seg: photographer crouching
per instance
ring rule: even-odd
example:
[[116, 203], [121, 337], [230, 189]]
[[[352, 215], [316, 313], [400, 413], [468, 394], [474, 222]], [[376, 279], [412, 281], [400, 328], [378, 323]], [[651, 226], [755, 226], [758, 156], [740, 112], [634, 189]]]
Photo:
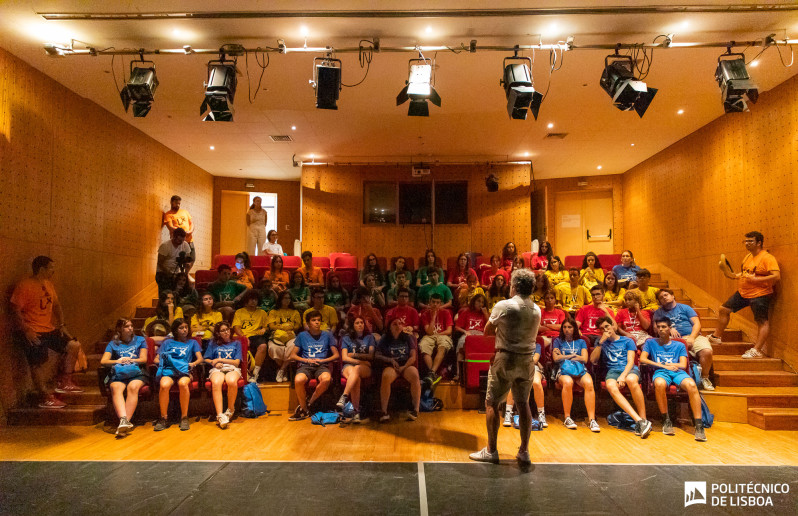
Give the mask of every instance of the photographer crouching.
[[171, 239], [161, 244], [158, 250], [157, 265], [155, 280], [158, 286], [159, 296], [163, 290], [173, 290], [175, 286], [175, 275], [182, 272], [188, 273], [191, 269], [194, 263], [189, 244], [185, 242], [186, 232], [181, 228], [177, 228], [173, 231]]

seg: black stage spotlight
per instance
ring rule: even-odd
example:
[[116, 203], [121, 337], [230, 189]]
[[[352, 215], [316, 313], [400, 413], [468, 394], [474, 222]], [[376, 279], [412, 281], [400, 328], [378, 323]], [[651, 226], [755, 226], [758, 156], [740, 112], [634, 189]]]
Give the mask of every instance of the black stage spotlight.
[[[531, 74], [531, 59], [527, 57], [515, 57], [504, 58], [503, 64], [504, 68], [503, 79], [499, 81], [504, 87], [506, 95], [508, 116], [513, 119], [525, 120], [527, 116], [527, 110], [531, 111], [535, 119], [537, 119], [543, 95], [534, 89]], [[507, 64], [507, 60], [526, 61], [523, 63]]]
[[[314, 58], [314, 77], [310, 82], [316, 93], [316, 107], [319, 109], [325, 109], [338, 110], [337, 102], [341, 88], [342, 65], [340, 60], [328, 58]], [[317, 60], [321, 63], [316, 64]]]
[[154, 62], [150, 61], [139, 60], [130, 62], [130, 75], [128, 80], [120, 92], [120, 98], [127, 113], [132, 102], [134, 117], [144, 117], [149, 113], [154, 98], [154, 94], [159, 84], [156, 74]]
[[203, 121], [233, 121], [234, 107], [233, 105], [237, 82], [235, 63], [227, 62], [221, 60], [208, 62], [208, 78], [205, 84], [205, 97], [201, 106], [200, 112], [201, 116], [209, 110]]
[[756, 104], [758, 98], [758, 88], [749, 75], [746, 68], [744, 55], [728, 52], [718, 58], [718, 64], [715, 74], [716, 80], [720, 86], [725, 113], [749, 111], [746, 100]]
[[499, 184], [497, 179], [495, 175], [491, 174], [485, 179], [485, 184], [488, 192], [497, 192], [499, 188]]
[[441, 107], [441, 98], [431, 83], [432, 75], [432, 65], [430, 60], [420, 58], [410, 60], [409, 63], [417, 62], [422, 64], [410, 64], [410, 70], [408, 79], [405, 86], [396, 97], [396, 104], [398, 106], [410, 99], [410, 103], [408, 113], [409, 116], [429, 116], [429, 111], [427, 100], [431, 101], [435, 105]]
[[614, 54], [605, 57], [605, 67], [600, 80], [600, 84], [613, 100], [613, 104], [619, 109], [623, 111], [635, 110], [641, 118], [645, 113], [656, 93], [657, 89], [647, 87], [645, 83], [634, 77], [634, 62], [631, 56]]

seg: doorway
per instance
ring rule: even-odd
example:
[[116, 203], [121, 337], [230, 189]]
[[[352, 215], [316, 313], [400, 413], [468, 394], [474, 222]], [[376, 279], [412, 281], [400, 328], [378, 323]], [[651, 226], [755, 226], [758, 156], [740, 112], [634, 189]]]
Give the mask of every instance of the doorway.
[[267, 232], [277, 228], [277, 193], [272, 193], [222, 190], [221, 194], [220, 221], [220, 254], [227, 255], [233, 255], [246, 250], [247, 240], [246, 214], [255, 197], [261, 197], [263, 210], [266, 210], [267, 218], [266, 228]]
[[595, 190], [597, 191], [559, 192], [555, 195], [555, 233], [556, 245], [554, 246], [556, 253], [564, 259], [567, 255], [583, 255], [589, 251], [599, 254], [611, 254], [613, 250], [613, 215], [612, 190]]

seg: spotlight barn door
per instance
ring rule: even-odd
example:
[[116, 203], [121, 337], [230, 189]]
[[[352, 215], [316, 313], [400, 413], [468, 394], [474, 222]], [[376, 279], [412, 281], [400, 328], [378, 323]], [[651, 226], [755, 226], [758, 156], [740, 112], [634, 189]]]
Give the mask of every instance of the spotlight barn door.
[[565, 192], [558, 192], [555, 197], [555, 227], [553, 247], [556, 253], [563, 259], [569, 255], [582, 255], [589, 251], [593, 251], [597, 254], [612, 254], [614, 234], [613, 227], [612, 190], [599, 190], [597, 191]]

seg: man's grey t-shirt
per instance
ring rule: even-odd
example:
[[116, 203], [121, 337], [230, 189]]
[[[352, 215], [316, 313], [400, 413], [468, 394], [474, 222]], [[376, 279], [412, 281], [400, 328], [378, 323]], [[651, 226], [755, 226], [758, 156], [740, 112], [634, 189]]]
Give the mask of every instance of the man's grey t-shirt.
[[540, 308], [536, 305], [530, 297], [524, 298], [517, 295], [512, 298], [498, 302], [494, 307], [490, 316], [489, 320], [496, 328], [495, 348], [517, 353], [532, 354], [535, 350], [535, 341], [541, 318]]
[[191, 249], [188, 243], [185, 241], [178, 246], [176, 248], [170, 239], [161, 244], [157, 253], [166, 257], [161, 266], [157, 270], [160, 272], [164, 272], [170, 274], [176, 272], [177, 266], [177, 259], [181, 251], [184, 252], [187, 256], [191, 254]]

